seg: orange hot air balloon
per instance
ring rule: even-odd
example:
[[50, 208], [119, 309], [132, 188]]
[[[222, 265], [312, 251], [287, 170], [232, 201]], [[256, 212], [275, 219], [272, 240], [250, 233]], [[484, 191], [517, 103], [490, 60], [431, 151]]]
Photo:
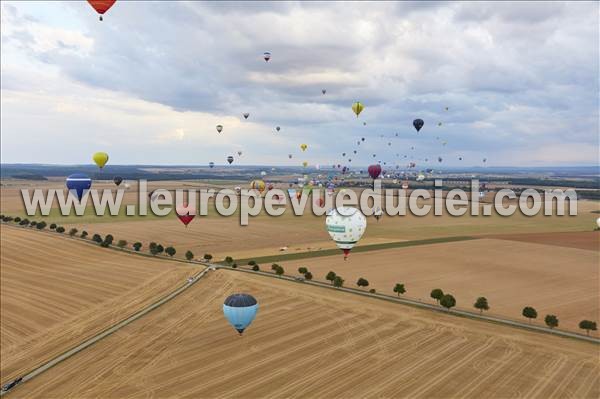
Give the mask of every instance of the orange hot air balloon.
[[88, 2], [96, 11], [99, 15], [99, 20], [102, 21], [103, 19], [102, 15], [112, 7], [116, 1], [117, 0], [88, 0]]

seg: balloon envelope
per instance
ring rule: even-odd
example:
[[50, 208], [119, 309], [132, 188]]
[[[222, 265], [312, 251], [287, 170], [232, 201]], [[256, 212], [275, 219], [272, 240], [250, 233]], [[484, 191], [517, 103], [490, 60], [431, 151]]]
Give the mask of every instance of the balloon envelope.
[[382, 169], [380, 165], [378, 164], [373, 164], [368, 167], [368, 172], [371, 178], [373, 179], [377, 179], [381, 173]]
[[103, 14], [111, 8], [116, 1], [117, 0], [88, 0], [88, 3], [94, 8], [97, 13], [102, 15]]
[[326, 219], [326, 226], [329, 234], [336, 244], [344, 253], [346, 259], [349, 252], [361, 238], [366, 228], [367, 223], [365, 217], [357, 208], [349, 207], [341, 207], [330, 211]]
[[177, 216], [182, 223], [187, 227], [188, 224], [194, 219], [195, 215], [195, 213], [193, 209], [192, 210], [188, 209], [188, 208], [187, 204], [182, 204], [184, 205], [181, 205], [176, 208], [176, 212]]
[[223, 305], [223, 312], [226, 319], [239, 333], [241, 335], [245, 329], [249, 326], [254, 319], [258, 310], [258, 303], [256, 299], [249, 294], [233, 294], [226, 299]]
[[92, 182], [88, 176], [84, 174], [77, 173], [71, 175], [67, 177], [66, 182], [66, 186], [70, 192], [71, 191], [74, 190], [79, 200], [81, 200], [83, 196], [85, 191], [90, 189]]
[[418, 132], [420, 131], [424, 124], [424, 121], [421, 119], [416, 119], [413, 121], [413, 125], [417, 131]]
[[123, 178], [119, 176], [115, 176], [113, 179], [114, 184], [117, 186], [118, 186], [122, 183], [123, 179]]
[[355, 102], [354, 104], [353, 102], [352, 108], [353, 112], [356, 114], [357, 118], [364, 108], [364, 106], [363, 104], [359, 102]]
[[109, 157], [107, 153], [103, 152], [97, 152], [93, 154], [93, 160], [99, 168], [103, 168], [108, 161]]
[[263, 55], [264, 60], [267, 62], [269, 61], [271, 57], [271, 53], [269, 52], [264, 52]]
[[234, 157], [232, 156], [228, 156], [227, 158], [227, 162], [230, 164], [234, 161]]

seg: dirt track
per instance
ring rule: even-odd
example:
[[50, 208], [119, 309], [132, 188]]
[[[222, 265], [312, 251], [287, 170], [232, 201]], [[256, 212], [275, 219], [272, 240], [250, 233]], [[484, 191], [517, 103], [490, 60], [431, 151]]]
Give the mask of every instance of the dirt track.
[[[597, 360], [598, 346], [434, 313], [297, 284], [218, 270], [172, 302], [20, 387], [15, 394], [25, 397], [165, 397], [173, 395], [195, 397], [451, 397], [565, 397], [595, 397], [599, 395], [600, 370]], [[221, 303], [230, 292], [249, 292], [258, 298], [261, 307], [254, 323], [241, 339], [222, 317]]]
[[[315, 279], [325, 281], [324, 276], [331, 270], [342, 276], [346, 281], [345, 285], [354, 287], [359, 277], [366, 278], [370, 284], [368, 288], [374, 288], [379, 292], [395, 295], [392, 289], [396, 283], [405, 283], [408, 297], [433, 302], [429, 295], [432, 289], [440, 288], [456, 297], [458, 307], [474, 311], [472, 306], [478, 296], [485, 296], [491, 306], [489, 314], [522, 320], [521, 312], [524, 306], [532, 306], [538, 310], [538, 323], [542, 324], [546, 314], [555, 314], [560, 319], [560, 328], [580, 332], [578, 324], [582, 319], [600, 320], [600, 299], [599, 274], [600, 252], [538, 244], [491, 239], [479, 239], [470, 241], [430, 245], [351, 254], [348, 260], [344, 261], [342, 255], [286, 262], [281, 263], [288, 274], [295, 274], [299, 266], [306, 266], [313, 274]], [[263, 269], [269, 270], [271, 265], [261, 265]]]
[[85, 244], [63, 237], [2, 225], [1, 232], [2, 247], [0, 267], [1, 373], [4, 381], [41, 362], [48, 359], [96, 332], [134, 312], [164, 294], [183, 281], [198, 268], [190, 265], [180, 265], [155, 259], [137, 257]]

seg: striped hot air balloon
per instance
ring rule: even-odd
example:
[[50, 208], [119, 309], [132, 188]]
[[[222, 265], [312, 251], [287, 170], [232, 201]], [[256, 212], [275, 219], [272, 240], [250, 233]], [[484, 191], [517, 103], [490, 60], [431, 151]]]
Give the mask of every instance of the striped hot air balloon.
[[255, 317], [258, 310], [258, 302], [254, 297], [248, 294], [238, 293], [240, 294], [233, 294], [226, 299], [223, 305], [223, 312], [226, 319], [238, 332], [241, 335], [247, 327], [251, 324]]
[[79, 200], [81, 200], [86, 191], [90, 189], [92, 184], [92, 181], [87, 175], [79, 173], [74, 174], [70, 175], [66, 178], [66, 186], [70, 192], [75, 192]]

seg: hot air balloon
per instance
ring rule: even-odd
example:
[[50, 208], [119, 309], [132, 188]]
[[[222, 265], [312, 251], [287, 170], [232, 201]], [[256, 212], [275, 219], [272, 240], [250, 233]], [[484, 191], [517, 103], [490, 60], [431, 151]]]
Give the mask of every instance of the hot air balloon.
[[238, 151], [237, 153], [239, 157], [240, 156], [242, 155], [242, 151]]
[[447, 112], [449, 109], [449, 107], [446, 106], [445, 109]]
[[288, 154], [288, 158], [291, 159], [292, 159], [292, 154]]
[[424, 121], [421, 119], [416, 119], [413, 121], [413, 125], [417, 131], [418, 132], [420, 131], [424, 124]]
[[596, 223], [598, 227], [599, 230], [600, 228], [600, 217], [596, 219]]
[[364, 107], [365, 106], [361, 103], [357, 101], [358, 102], [353, 103], [352, 108], [353, 112], [356, 114], [357, 118], [362, 111], [363, 111]]
[[99, 20], [103, 22], [103, 17], [102, 15], [111, 8], [116, 1], [117, 0], [88, 0], [88, 2], [96, 11], [99, 15]]
[[326, 94], [326, 89], [323, 89], [321, 90], [323, 95]]
[[127, 191], [131, 186], [129, 183], [125, 183], [124, 186]]
[[220, 125], [216, 125], [216, 129], [218, 133], [221, 133], [223, 129], [223, 126], [219, 124]]
[[342, 156], [345, 157], [346, 155], [345, 151], [343, 154], [342, 152]]
[[266, 186], [264, 181], [262, 180], [253, 180], [250, 184], [250, 189], [255, 190], [256, 190], [260, 193], [264, 192]]
[[444, 147], [447, 143], [447, 141], [443, 141], [442, 144]]
[[261, 176], [266, 176], [267, 174], [267, 172], [265, 171], [261, 171], [260, 175], [261, 173]]
[[462, 161], [463, 158], [462, 157], [458, 157], [459, 161]]
[[96, 164], [98, 167], [102, 169], [108, 161], [109, 157], [107, 153], [103, 152], [97, 152], [93, 154], [93, 160]]
[[380, 207], [376, 207], [378, 208], [374, 211], [374, 216], [377, 221], [378, 222], [381, 217], [382, 217], [383, 213]]
[[79, 173], [74, 174], [70, 175], [66, 178], [66, 186], [69, 191], [74, 190], [79, 200], [81, 200], [86, 190], [90, 189], [92, 181], [87, 175]]
[[366, 126], [367, 124], [367, 122], [363, 122], [363, 126]]
[[119, 176], [115, 176], [113, 179], [114, 184], [118, 187], [122, 182], [123, 180], [123, 178]]
[[439, 127], [442, 126], [442, 122], [438, 122], [438, 125]]
[[244, 119], [248, 119], [249, 115], [249, 113], [243, 113], [243, 115]]
[[279, 132], [281, 128], [279, 127], [281, 126], [278, 126], [275, 128], [277, 132]]
[[246, 294], [233, 294], [226, 299], [223, 305], [223, 312], [226, 319], [238, 332], [241, 336], [244, 331], [251, 323], [254, 319], [258, 310], [258, 303], [256, 299], [250, 295]]
[[353, 153], [356, 154], [357, 154], [357, 150], [353, 150]]
[[308, 147], [307, 144], [301, 144], [300, 147], [302, 151], [305, 151], [307, 148]]
[[214, 168], [215, 165], [214, 162], [209, 162], [209, 166], [210, 168]]
[[376, 179], [380, 176], [382, 169], [380, 165], [378, 164], [373, 164], [368, 167], [368, 172], [370, 176], [372, 179]]
[[271, 53], [269, 52], [264, 52], [263, 55], [264, 60], [267, 62], [269, 61], [271, 57]]
[[441, 162], [443, 161], [442, 157], [438, 157], [438, 162], [442, 163]]
[[339, 248], [344, 252], [344, 259], [347, 259], [349, 252], [361, 238], [366, 228], [367, 223], [365, 217], [358, 209], [351, 207], [340, 207], [342, 208], [332, 209], [328, 214], [326, 220], [326, 227], [331, 237]]
[[195, 215], [195, 214], [194, 210], [190, 211], [191, 210], [187, 209], [187, 204], [182, 204], [176, 208], [176, 214], [179, 219], [184, 225], [187, 229], [188, 224], [194, 219]]
[[420, 181], [419, 182], [424, 180], [425, 179], [425, 175], [421, 173], [417, 176], [416, 181]]
[[227, 158], [227, 162], [230, 164], [234, 161], [234, 157], [232, 156], [228, 156]]
[[302, 164], [305, 169], [308, 165], [308, 162], [307, 161], [303, 161]]

